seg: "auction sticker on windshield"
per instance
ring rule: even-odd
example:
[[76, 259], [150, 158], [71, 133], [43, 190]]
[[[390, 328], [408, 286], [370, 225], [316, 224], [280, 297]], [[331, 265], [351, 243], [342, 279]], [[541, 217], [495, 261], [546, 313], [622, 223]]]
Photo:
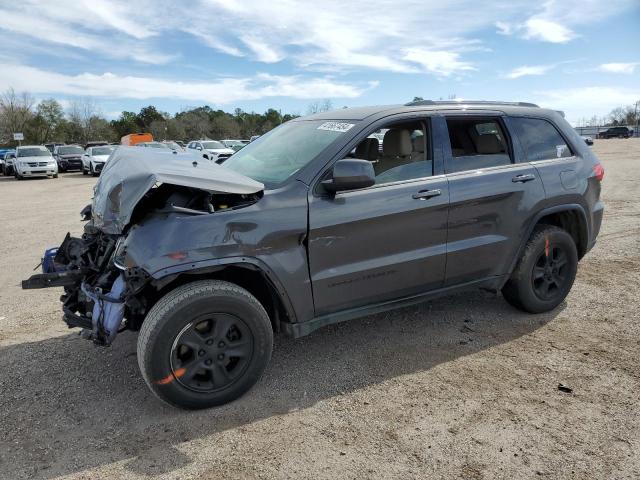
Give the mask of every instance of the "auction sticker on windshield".
[[340, 132], [342, 133], [347, 131], [355, 125], [350, 123], [332, 122], [325, 122], [318, 127], [319, 130], [324, 130]]

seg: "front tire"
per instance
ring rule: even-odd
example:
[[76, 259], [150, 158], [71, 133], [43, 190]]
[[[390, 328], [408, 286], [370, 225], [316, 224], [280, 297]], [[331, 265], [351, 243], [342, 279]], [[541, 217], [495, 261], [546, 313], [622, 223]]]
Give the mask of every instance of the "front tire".
[[249, 390], [260, 378], [270, 359], [273, 346], [273, 332], [268, 315], [257, 299], [246, 290], [229, 282], [214, 280], [205, 280], [183, 285], [168, 293], [155, 304], [144, 321], [139, 335], [137, 347], [139, 366], [146, 383], [157, 397], [170, 405], [188, 409], [202, 409], [224, 404], [236, 399]]
[[552, 310], [564, 300], [572, 286], [577, 272], [578, 256], [576, 245], [570, 234], [564, 230], [550, 225], [537, 225], [533, 232], [514, 271], [502, 290], [503, 295], [509, 303], [519, 309], [532, 313], [539, 313]]

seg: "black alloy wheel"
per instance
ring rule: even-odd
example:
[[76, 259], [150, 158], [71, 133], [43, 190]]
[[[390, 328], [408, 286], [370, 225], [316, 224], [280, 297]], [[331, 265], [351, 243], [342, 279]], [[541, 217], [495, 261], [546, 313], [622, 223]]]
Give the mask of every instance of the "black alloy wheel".
[[273, 330], [269, 316], [263, 306], [251, 293], [239, 286], [225, 281], [212, 279], [197, 281], [179, 286], [165, 294], [151, 309], [143, 322], [138, 339], [138, 361], [144, 380], [155, 395], [168, 404], [187, 409], [200, 409], [224, 404], [239, 398], [258, 382], [269, 361], [273, 347]]
[[535, 294], [543, 301], [548, 301], [553, 300], [564, 291], [567, 283], [570, 279], [568, 264], [568, 255], [560, 245], [549, 245], [548, 240], [545, 249], [535, 263], [532, 273], [532, 283]]
[[171, 352], [171, 364], [172, 372], [178, 382], [190, 390], [201, 392], [213, 392], [222, 390], [230, 385], [243, 374], [253, 353], [253, 335], [245, 322], [236, 316], [223, 313], [204, 314], [185, 326], [175, 339]]
[[574, 239], [567, 231], [552, 225], [539, 224], [535, 227], [523, 250], [515, 268], [502, 289], [503, 296], [511, 305], [526, 312], [535, 313], [547, 312], [558, 306], [565, 298], [571, 289], [577, 272], [578, 258], [577, 246]]

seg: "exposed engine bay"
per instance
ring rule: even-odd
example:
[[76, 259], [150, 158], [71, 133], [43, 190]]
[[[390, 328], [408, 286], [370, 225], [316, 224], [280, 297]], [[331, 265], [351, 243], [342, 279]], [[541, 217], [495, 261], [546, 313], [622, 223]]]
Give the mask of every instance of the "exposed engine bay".
[[[64, 287], [64, 293], [60, 299], [63, 304], [63, 318], [69, 327], [81, 327], [83, 336], [100, 345], [110, 345], [120, 330], [127, 329], [138, 330], [146, 314], [157, 299], [155, 287], [150, 281], [150, 273], [125, 261], [123, 244], [132, 227], [151, 218], [161, 218], [209, 215], [252, 205], [263, 197], [262, 185], [247, 178], [223, 170], [221, 166], [198, 168], [197, 162], [183, 160], [178, 164], [173, 156], [166, 162], [149, 163], [148, 153], [139, 153], [142, 149], [125, 149], [111, 158], [104, 170], [96, 187], [93, 202], [81, 211], [82, 220], [87, 221], [82, 237], [73, 237], [68, 233], [60, 246], [46, 250], [41, 262], [42, 272], [22, 282], [22, 289]], [[159, 179], [173, 180], [177, 183], [162, 183]]]

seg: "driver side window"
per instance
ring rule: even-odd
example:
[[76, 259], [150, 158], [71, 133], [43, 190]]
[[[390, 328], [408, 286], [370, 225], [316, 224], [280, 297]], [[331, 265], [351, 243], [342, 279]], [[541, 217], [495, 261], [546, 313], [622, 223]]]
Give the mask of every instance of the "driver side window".
[[430, 141], [427, 125], [421, 121], [410, 121], [408, 122], [394, 123], [377, 130], [369, 135], [360, 142], [352, 153], [351, 157], [367, 160], [373, 163], [375, 174], [376, 185], [433, 176], [433, 166]]

